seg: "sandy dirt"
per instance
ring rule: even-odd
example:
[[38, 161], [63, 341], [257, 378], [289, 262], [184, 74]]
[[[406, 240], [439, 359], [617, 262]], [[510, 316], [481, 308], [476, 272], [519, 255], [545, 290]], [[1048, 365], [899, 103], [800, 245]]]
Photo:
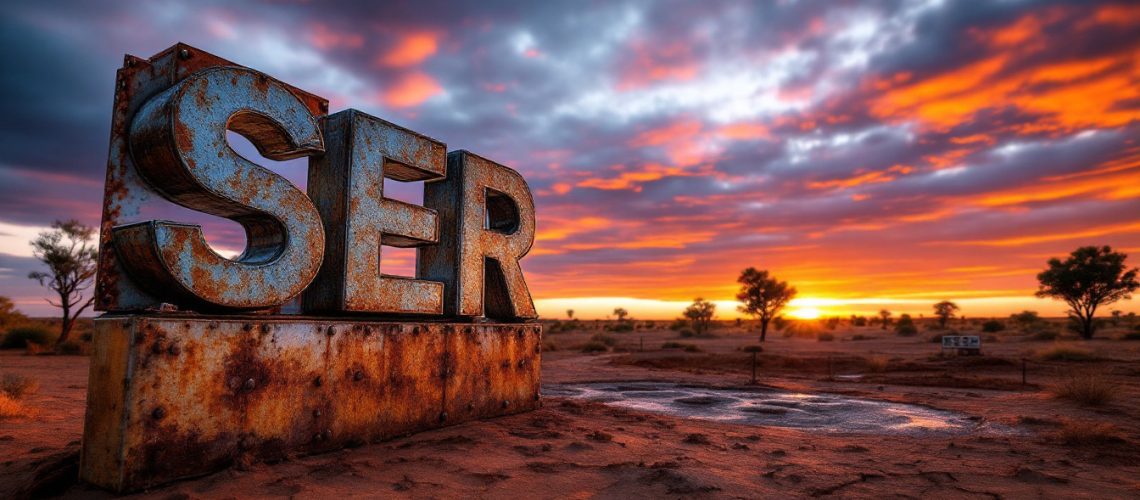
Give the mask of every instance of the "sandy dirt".
[[[1140, 342], [1117, 340], [1065, 342], [1101, 358], [1094, 362], [1044, 362], [1040, 354], [1058, 344], [1007, 333], [985, 342], [985, 357], [939, 358], [926, 330], [917, 337], [901, 338], [874, 328], [838, 329], [833, 342], [771, 334], [758, 358], [760, 382], [775, 387], [920, 404], [965, 413], [982, 421], [1008, 425], [1017, 432], [946, 436], [836, 434], [713, 422], [632, 411], [579, 400], [547, 397], [543, 408], [532, 413], [457, 425], [369, 446], [271, 464], [253, 464], [143, 492], [142, 498], [345, 497], [405, 496], [419, 498], [485, 497], [490, 498], [768, 497], [779, 496], [1015, 498], [1037, 497], [1134, 498], [1140, 496], [1140, 353]], [[62, 493], [65, 498], [106, 497], [110, 495], [72, 481], [82, 425], [88, 358], [77, 356], [27, 356], [11, 351], [0, 353], [0, 373], [17, 373], [37, 378], [41, 389], [22, 401], [35, 414], [0, 421], [0, 497], [8, 498], [36, 485], [42, 493]], [[584, 354], [579, 349], [597, 330], [589, 322], [584, 329], [547, 334], [543, 363], [544, 383], [620, 380], [658, 380], [718, 386], [746, 386], [751, 376], [751, 354], [738, 349], [758, 343], [745, 329], [721, 328], [709, 339], [680, 338], [676, 332], [660, 329], [611, 334], [615, 352]], [[1071, 374], [1093, 372], [1111, 381], [1116, 394], [1110, 403], [1094, 407], [1056, 397], [1053, 389]], [[661, 348], [666, 341], [697, 345], [698, 352]], [[1028, 358], [1028, 386], [1021, 386], [1021, 358]]]

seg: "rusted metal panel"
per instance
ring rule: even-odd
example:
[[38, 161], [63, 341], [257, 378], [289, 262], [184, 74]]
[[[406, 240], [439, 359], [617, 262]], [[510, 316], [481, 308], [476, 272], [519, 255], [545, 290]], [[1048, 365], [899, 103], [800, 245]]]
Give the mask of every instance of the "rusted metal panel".
[[81, 475], [83, 480], [123, 493], [223, 468], [239, 459], [280, 460], [288, 454], [324, 451], [474, 419], [526, 411], [538, 407], [541, 330], [533, 325], [358, 322], [311, 318], [151, 315], [96, 318], [95, 351], [88, 391], [91, 403], [82, 451]]
[[498, 415], [505, 411], [532, 408], [539, 400], [541, 344], [541, 330], [538, 325], [509, 325], [483, 326], [470, 325], [456, 330], [449, 337], [445, 360], [445, 404], [446, 418], [460, 421]]
[[445, 283], [444, 311], [447, 315], [534, 319], [537, 315], [519, 263], [520, 259], [528, 253], [534, 241], [535, 221], [533, 199], [525, 180], [514, 170], [461, 149], [448, 154], [448, 176], [446, 180], [426, 184], [424, 205], [439, 212], [440, 244], [418, 249], [417, 276]]
[[356, 110], [349, 109], [330, 116], [322, 123], [327, 143], [327, 154], [311, 159], [308, 193], [318, 207], [325, 225], [326, 243], [326, 260], [316, 281], [306, 294], [304, 302], [307, 310], [415, 314], [442, 314], [443, 283], [385, 275], [381, 273], [382, 245], [408, 248], [436, 244], [439, 239], [439, 223], [434, 210], [383, 197], [384, 178], [406, 181], [432, 181], [445, 177], [445, 144]]
[[[100, 245], [95, 308], [99, 311], [137, 311], [156, 308], [165, 302], [140, 286], [123, 268], [120, 257], [112, 247], [112, 228], [142, 221], [139, 210], [150, 203], [165, 203], [141, 176], [131, 155], [128, 133], [135, 115], [143, 105], [155, 96], [169, 89], [191, 75], [209, 68], [238, 66], [231, 62], [184, 44], [177, 44], [148, 59], [127, 55], [124, 60], [124, 66], [117, 72], [100, 237]], [[288, 85], [277, 82], [299, 99], [310, 113], [318, 118], [327, 114], [328, 100]]]

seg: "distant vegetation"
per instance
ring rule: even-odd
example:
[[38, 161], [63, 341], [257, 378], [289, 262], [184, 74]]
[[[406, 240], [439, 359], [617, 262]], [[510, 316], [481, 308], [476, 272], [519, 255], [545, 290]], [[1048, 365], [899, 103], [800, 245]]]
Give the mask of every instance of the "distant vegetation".
[[795, 296], [797, 291], [785, 281], [781, 281], [770, 275], [767, 270], [760, 270], [750, 267], [743, 271], [737, 281], [741, 286], [737, 299], [743, 304], [739, 307], [740, 311], [758, 319], [761, 327], [760, 342], [765, 341], [769, 322], [778, 316], [783, 309]]
[[1074, 251], [1063, 261], [1057, 258], [1049, 259], [1046, 270], [1038, 274], [1039, 287], [1036, 296], [1062, 300], [1068, 304], [1075, 328], [1082, 338], [1091, 340], [1097, 327], [1095, 315], [1098, 308], [1118, 301], [1131, 298], [1131, 293], [1140, 287], [1136, 268], [1128, 269], [1125, 264], [1126, 254], [1114, 251], [1108, 246], [1099, 247], [1087, 246]]

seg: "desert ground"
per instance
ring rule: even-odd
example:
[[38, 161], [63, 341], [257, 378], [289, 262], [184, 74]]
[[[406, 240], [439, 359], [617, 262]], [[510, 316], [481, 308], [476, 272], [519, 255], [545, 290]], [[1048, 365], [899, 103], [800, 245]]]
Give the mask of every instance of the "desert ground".
[[[946, 331], [920, 320], [918, 335], [904, 336], [878, 326], [853, 326], [846, 319], [830, 328], [822, 321], [800, 321], [770, 333], [760, 345], [753, 323], [720, 322], [706, 335], [696, 336], [667, 322], [631, 321], [621, 327], [606, 321], [544, 322], [543, 387], [603, 381], [659, 381], [714, 388], [775, 388], [810, 394], [834, 394], [877, 401], [903, 402], [960, 413], [978, 426], [959, 432], [869, 432], [787, 428], [690, 418], [573, 397], [545, 396], [543, 408], [534, 412], [452, 426], [376, 444], [319, 455], [292, 457], [280, 463], [240, 463], [225, 471], [139, 493], [139, 498], [350, 497], [403, 496], [419, 498], [581, 498], [678, 497], [745, 498], [782, 497], [1027, 498], [1031, 497], [1132, 498], [1140, 497], [1140, 343], [1129, 325], [1108, 326], [1089, 342], [1066, 337], [1056, 319], [1024, 330], [1010, 326], [1001, 332], [981, 333], [981, 320], [953, 321]], [[67, 498], [111, 497], [74, 479], [82, 428], [88, 359], [81, 355], [28, 355], [20, 350], [0, 351], [0, 374], [11, 380], [33, 380], [39, 387], [14, 400], [17, 407], [0, 420], [0, 498], [57, 495]], [[953, 332], [984, 337], [982, 356], [942, 355], [934, 338]], [[757, 385], [751, 385], [754, 346], [763, 346], [756, 356]]]

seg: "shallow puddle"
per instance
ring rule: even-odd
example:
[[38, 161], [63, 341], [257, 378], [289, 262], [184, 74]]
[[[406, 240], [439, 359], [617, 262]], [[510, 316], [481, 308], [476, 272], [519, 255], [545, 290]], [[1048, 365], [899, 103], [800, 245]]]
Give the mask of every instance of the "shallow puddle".
[[1013, 429], [982, 422], [980, 418], [956, 412], [933, 409], [928, 407], [821, 393], [812, 394], [770, 389], [723, 389], [658, 382], [622, 382], [616, 383], [556, 384], [544, 386], [544, 395], [586, 399], [625, 408], [684, 417], [734, 423], [783, 427], [839, 433], [902, 434], [957, 434], [983, 431], [1005, 433]]

